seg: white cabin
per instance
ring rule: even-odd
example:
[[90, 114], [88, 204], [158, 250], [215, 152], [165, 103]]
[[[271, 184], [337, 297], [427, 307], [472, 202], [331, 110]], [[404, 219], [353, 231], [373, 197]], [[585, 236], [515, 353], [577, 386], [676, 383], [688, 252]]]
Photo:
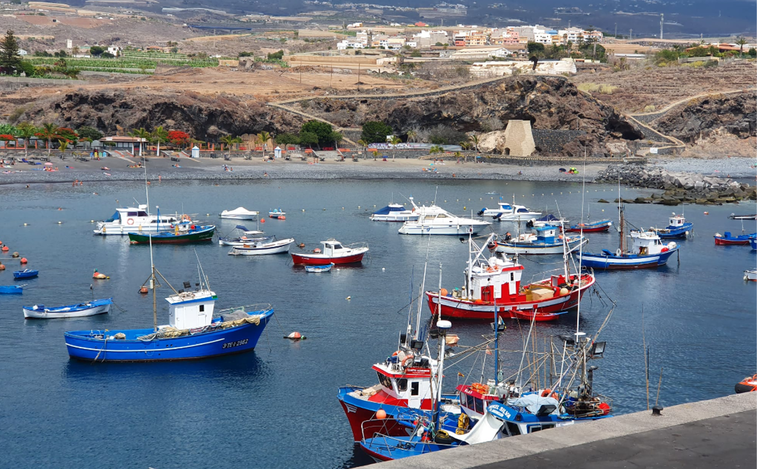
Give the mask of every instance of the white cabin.
[[673, 214], [672, 215], [669, 219], [669, 227], [667, 228], [679, 228], [683, 227], [685, 223], [685, 219], [683, 215], [679, 215]]
[[653, 231], [637, 231], [635, 230], [630, 232], [629, 236], [632, 238], [632, 247], [630, 251], [632, 254], [641, 255], [652, 255], [667, 251], [676, 247], [676, 243], [672, 242], [667, 245], [663, 245], [658, 234]]
[[192, 329], [201, 328], [210, 325], [212, 321], [215, 303], [217, 298], [215, 293], [206, 289], [202, 289], [197, 291], [181, 291], [174, 295], [167, 297], [166, 300], [169, 304], [169, 325], [174, 328], [179, 329]]
[[372, 367], [377, 373], [378, 379], [384, 393], [393, 398], [399, 400], [406, 401], [409, 408], [418, 408], [427, 407], [429, 403], [425, 402], [433, 398], [431, 383], [431, 369], [436, 366], [436, 360], [426, 357], [415, 357], [401, 353], [393, 357], [385, 363], [376, 364]]
[[485, 302], [490, 302], [518, 295], [520, 287], [521, 278], [524, 267], [510, 260], [492, 256], [488, 261], [473, 265], [470, 270], [465, 272], [466, 276], [466, 283], [465, 288], [468, 299], [476, 301], [481, 300]]

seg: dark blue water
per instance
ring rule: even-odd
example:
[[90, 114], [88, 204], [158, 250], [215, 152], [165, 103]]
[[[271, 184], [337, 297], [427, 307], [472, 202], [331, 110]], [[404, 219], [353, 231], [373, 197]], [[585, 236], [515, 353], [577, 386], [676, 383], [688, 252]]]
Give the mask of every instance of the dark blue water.
[[[152, 364], [91, 364], [69, 361], [62, 332], [73, 329], [151, 327], [153, 301], [137, 292], [149, 274], [149, 249], [130, 245], [124, 237], [93, 237], [90, 220], [108, 218], [116, 206], [144, 200], [144, 188], [135, 184], [86, 185], [75, 189], [67, 185], [0, 186], [0, 240], [29, 259], [29, 267], [41, 270], [39, 278], [30, 281], [23, 296], [0, 296], [0, 439], [3, 443], [2, 467], [244, 467], [343, 468], [368, 462], [351, 442], [348, 425], [336, 398], [337, 388], [345, 384], [373, 385], [377, 379], [369, 367], [392, 352], [407, 319], [410, 278], [419, 283], [426, 255], [427, 239], [397, 235], [398, 225], [369, 222], [368, 213], [405, 193], [420, 202], [433, 200], [435, 187], [431, 182], [355, 181], [269, 181], [240, 184], [199, 182], [153, 184], [149, 200], [163, 211], [186, 211], [218, 224], [221, 232], [229, 231], [236, 223], [217, 219], [218, 212], [239, 206], [264, 211], [279, 207], [288, 212], [287, 221], [267, 220], [264, 230], [312, 246], [331, 236], [348, 243], [366, 240], [372, 249], [361, 267], [335, 269], [329, 274], [311, 275], [291, 265], [289, 256], [233, 257], [215, 243], [195, 247], [218, 298], [217, 308], [264, 302], [272, 303], [276, 312], [254, 353], [199, 362]], [[741, 232], [741, 223], [726, 219], [729, 212], [756, 212], [755, 204], [738, 207], [684, 207], [686, 217], [695, 223], [695, 239], [683, 241], [679, 265], [673, 256], [666, 267], [647, 271], [597, 273], [602, 298], [585, 296], [579, 323], [582, 330], [593, 333], [606, 317], [608, 296], [619, 304], [600, 338], [610, 343], [595, 379], [595, 390], [613, 398], [617, 414], [646, 408], [642, 330], [650, 350], [651, 392], [653, 401], [662, 369], [660, 404], [667, 406], [731, 394], [735, 383], [756, 370], [756, 285], [742, 282], [743, 270], [756, 265], [756, 253], [747, 247], [715, 247], [713, 232]], [[562, 214], [576, 221], [582, 211], [580, 184], [452, 181], [440, 184], [437, 203], [454, 212], [477, 210], [496, 201], [486, 193], [494, 190], [536, 209], [554, 209], [558, 200]], [[112, 297], [119, 307], [106, 316], [56, 321], [24, 321], [21, 306], [28, 304], [65, 305], [90, 298], [90, 283], [95, 297]], [[436, 289], [441, 262], [444, 288], [461, 286], [468, 248], [455, 238], [431, 238], [427, 286]], [[174, 286], [197, 278], [195, 254], [190, 246], [155, 246], [155, 265]], [[671, 207], [629, 205], [626, 218], [637, 226], [666, 225]], [[615, 199], [616, 187], [590, 185], [586, 197], [594, 218], [616, 218], [614, 206], [594, 203], [598, 198]], [[453, 325], [463, 344], [474, 345], [489, 333], [489, 324], [458, 322]], [[502, 342], [503, 350], [519, 350], [527, 326], [510, 320]], [[538, 340], [576, 328], [575, 313], [552, 324], [538, 324]], [[523, 258], [526, 280], [557, 267], [553, 258]], [[446, 373], [450, 389], [458, 372], [478, 380], [482, 363], [462, 362]], [[618, 247], [616, 233], [591, 235], [591, 250]], [[0, 273], [0, 285], [11, 284], [16, 261], [5, 260], [9, 270]], [[159, 290], [159, 322], [167, 322], [164, 297], [169, 289]], [[296, 329], [309, 338], [294, 344], [281, 338]], [[506, 370], [516, 369], [519, 357], [505, 355]], [[112, 277], [92, 283], [91, 275], [94, 268]], [[643, 192], [622, 189], [622, 197], [632, 198]], [[491, 358], [484, 371], [492, 373]], [[516, 230], [504, 224], [498, 230]]]

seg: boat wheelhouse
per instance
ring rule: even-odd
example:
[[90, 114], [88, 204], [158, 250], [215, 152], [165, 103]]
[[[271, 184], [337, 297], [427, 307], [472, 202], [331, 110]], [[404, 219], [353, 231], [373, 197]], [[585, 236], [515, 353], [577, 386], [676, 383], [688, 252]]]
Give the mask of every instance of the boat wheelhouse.
[[174, 215], [149, 215], [148, 204], [140, 204], [136, 207], [131, 207], [117, 208], [115, 213], [109, 219], [97, 223], [97, 229], [93, 232], [98, 235], [127, 235], [130, 233], [143, 233], [147, 234], [170, 231], [174, 230], [172, 225], [182, 221], [190, 221], [190, 217], [186, 215], [182, 216]]
[[416, 212], [415, 207], [411, 209], [406, 208], [405, 205], [392, 203], [375, 212], [370, 217], [370, 221], [389, 222], [403, 222], [415, 220], [419, 219], [419, 214]]
[[651, 228], [651, 230], [657, 233], [662, 239], [681, 238], [685, 238], [689, 232], [693, 229], [693, 223], [689, 222], [686, 222], [684, 215], [677, 215], [674, 212], [669, 218], [669, 225], [665, 228]]
[[532, 233], [523, 233], [513, 239], [508, 233], [504, 239], [493, 242], [490, 249], [507, 254], [521, 254], [525, 255], [534, 254], [562, 254], [564, 250], [564, 241], [567, 245], [568, 249], [572, 249], [576, 247], [581, 243], [586, 244], [589, 239], [579, 236], [565, 236], [559, 233], [560, 226], [548, 225], [535, 226]]

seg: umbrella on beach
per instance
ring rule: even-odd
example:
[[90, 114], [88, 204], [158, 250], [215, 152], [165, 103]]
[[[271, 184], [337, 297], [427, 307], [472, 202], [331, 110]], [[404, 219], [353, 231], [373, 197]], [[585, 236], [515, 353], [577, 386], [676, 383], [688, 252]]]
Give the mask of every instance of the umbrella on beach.
[[44, 163], [45, 166], [53, 166], [53, 163], [49, 162]]

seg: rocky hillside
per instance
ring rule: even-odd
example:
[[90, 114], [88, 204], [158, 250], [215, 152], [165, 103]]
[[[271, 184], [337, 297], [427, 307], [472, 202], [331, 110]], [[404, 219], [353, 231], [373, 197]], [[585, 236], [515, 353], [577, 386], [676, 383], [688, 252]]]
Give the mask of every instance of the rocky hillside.
[[674, 109], [650, 124], [664, 134], [672, 136], [686, 143], [692, 143], [701, 138], [706, 137], [713, 133], [731, 134], [742, 139], [756, 136], [756, 93], [752, 92], [737, 95], [708, 97], [701, 100], [693, 100], [680, 108]]
[[[301, 110], [346, 127], [374, 120], [382, 120], [391, 125], [397, 134], [403, 136], [410, 130], [424, 129], [444, 125], [461, 132], [486, 132], [493, 130], [492, 123], [501, 128], [511, 119], [530, 120], [534, 129], [558, 131], [580, 131], [580, 136], [565, 140], [566, 133], [556, 134], [562, 154], [579, 156], [586, 148], [589, 154], [598, 155], [609, 154], [605, 143], [630, 141], [642, 138], [641, 134], [622, 116], [612, 108], [579, 91], [572, 83], [561, 77], [544, 77], [522, 76], [509, 78], [481, 86], [429, 96], [372, 99], [358, 98], [343, 99], [335, 98], [318, 98], [308, 101]], [[538, 152], [546, 153], [538, 144]]]

